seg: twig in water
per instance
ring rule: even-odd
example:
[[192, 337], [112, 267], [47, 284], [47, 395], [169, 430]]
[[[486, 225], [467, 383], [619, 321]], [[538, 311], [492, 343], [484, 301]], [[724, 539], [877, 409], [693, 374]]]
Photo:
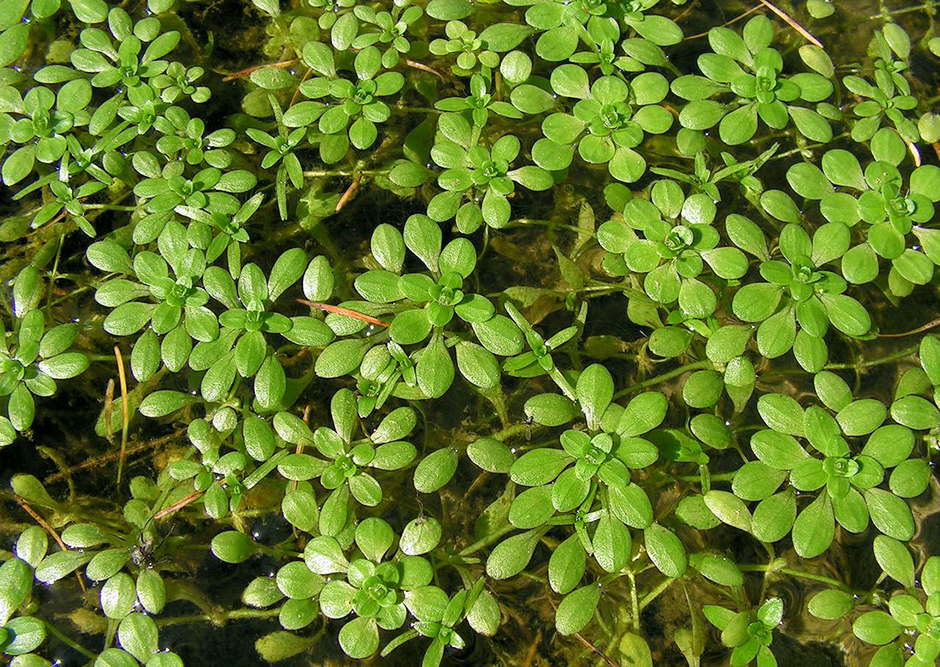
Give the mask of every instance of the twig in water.
[[616, 662], [615, 662], [594, 645], [586, 639], [579, 633], [575, 633], [575, 637], [584, 644], [587, 648], [595, 653], [607, 663], [611, 667], [619, 667]]
[[536, 654], [537, 648], [542, 636], [540, 631], [538, 631], [535, 638], [526, 654], [522, 667], [531, 667]]
[[698, 0], [693, 0], [686, 9], [673, 19], [674, 22], [677, 23], [683, 19], [693, 11], [698, 4]]
[[194, 492], [187, 496], [154, 514], [153, 519], [157, 520], [176, 512], [202, 496], [204, 492]]
[[940, 318], [937, 318], [920, 327], [903, 333], [887, 334], [878, 334], [878, 338], [901, 338], [917, 334], [928, 330], [940, 325]]
[[106, 426], [105, 431], [105, 435], [109, 443], [113, 445], [113, 435], [111, 432], [111, 427], [113, 412], [113, 404], [114, 380], [113, 378], [109, 378], [106, 390], [104, 405], [105, 421]]
[[823, 50], [823, 44], [804, 28], [787, 14], [767, 0], [758, 0], [765, 6], [776, 14], [789, 25], [806, 39], [816, 46]]
[[[120, 451], [110, 453], [87, 460], [80, 464], [75, 465], [56, 473], [52, 474], [45, 478], [44, 483], [48, 484], [64, 478], [74, 473], [82, 470], [99, 466], [120, 456]], [[127, 448], [125, 454], [130, 455], [148, 449], [173, 440], [182, 436], [186, 430], [179, 430], [174, 433], [140, 444]]]
[[[118, 367], [118, 371], [121, 390], [123, 419], [122, 417], [122, 433], [120, 455], [118, 464], [117, 483], [120, 484], [122, 477], [123, 468], [126, 452], [129, 422], [129, 408], [126, 377], [122, 355], [119, 346], [115, 345], [114, 349]], [[110, 422], [107, 427], [110, 428]]]
[[368, 323], [385, 327], [389, 327], [390, 323], [384, 321], [343, 307], [321, 303], [317, 303], [302, 299], [296, 299], [299, 303], [328, 312], [339, 314], [363, 321]]
[[[760, 10], [760, 6], [755, 6], [723, 24], [723, 28], [735, 23]], [[689, 36], [684, 37], [683, 41], [686, 41], [705, 37], [710, 33], [704, 32]]]
[[296, 104], [299, 98], [300, 94], [300, 88], [303, 84], [309, 77], [312, 73], [312, 68], [308, 68], [304, 74], [293, 95], [288, 106], [291, 107]]
[[[63, 551], [67, 551], [68, 548], [56, 532], [36, 511], [32, 509], [26, 501], [18, 495], [13, 494], [14, 499], [21, 507], [25, 511], [44, 529], [46, 530]], [[76, 571], [75, 574], [79, 584], [83, 592], [87, 591], [86, 587], [81, 577], [80, 573]]]
[[445, 81], [445, 77], [439, 72], [431, 67], [415, 61], [406, 58], [405, 63], [409, 67], [430, 73], [438, 77], [441, 81]]
[[228, 75], [221, 80], [225, 82], [244, 77], [249, 75], [255, 71], [266, 68], [282, 68], [291, 66], [299, 62], [299, 59], [293, 59], [270, 64], [256, 65]]
[[338, 202], [335, 208], [336, 213], [340, 212], [345, 205], [351, 200], [358, 188], [361, 180], [361, 174], [357, 173], [354, 177], [353, 181], [344, 193]]

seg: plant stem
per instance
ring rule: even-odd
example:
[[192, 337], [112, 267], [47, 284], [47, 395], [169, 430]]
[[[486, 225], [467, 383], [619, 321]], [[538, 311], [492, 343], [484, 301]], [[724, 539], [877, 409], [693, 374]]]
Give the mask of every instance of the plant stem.
[[437, 109], [426, 107], [392, 107], [393, 110], [397, 112], [407, 113], [412, 112], [418, 113], [435, 114], [439, 115], [444, 112]]
[[856, 362], [848, 363], [828, 364], [823, 368], [827, 370], [850, 369], [865, 368], [895, 361], [912, 355], [917, 352], [919, 345], [913, 345], [887, 356], [872, 360], [860, 360]]
[[385, 174], [389, 170], [311, 170], [303, 172], [304, 177], [351, 177], [359, 175], [366, 176]]
[[45, 627], [48, 632], [64, 644], [75, 650], [91, 660], [93, 660], [97, 657], [95, 653], [92, 652], [68, 637], [61, 632], [53, 625], [49, 621], [40, 618]]
[[677, 580], [673, 578], [667, 578], [659, 584], [642, 598], [639, 603], [639, 608], [641, 611], [647, 606], [654, 601], [656, 598]]
[[[727, 472], [729, 473], [710, 474], [709, 478], [711, 482], [731, 481], [736, 473], [734, 472]], [[689, 482], [701, 482], [701, 475], [682, 475], [675, 478], [679, 480]]]
[[156, 619], [156, 623], [158, 627], [191, 623], [206, 622], [211, 622], [215, 624], [222, 624], [230, 620], [268, 618], [279, 615], [280, 608], [270, 609], [246, 609], [242, 608], [226, 612], [221, 610], [218, 614], [198, 614], [160, 619]]
[[501, 441], [519, 434], [526, 431], [532, 425], [524, 423], [516, 424], [508, 426], [493, 434], [491, 437]]
[[639, 635], [640, 627], [639, 617], [641, 609], [638, 598], [635, 576], [632, 570], [627, 572], [630, 583], [630, 587], [632, 611], [632, 622], [635, 630]]
[[458, 556], [465, 557], [495, 542], [504, 535], [515, 529], [510, 523], [506, 525], [465, 548], [458, 552]]
[[514, 220], [506, 226], [513, 227], [517, 226], [522, 227], [530, 225], [537, 225], [553, 227], [561, 229], [565, 229], [577, 233], [581, 234], [585, 233], [585, 230], [574, 226], [562, 223], [558, 223], [551, 220], [543, 220], [523, 218], [519, 218]]
[[866, 592], [856, 590], [833, 578], [822, 575], [804, 572], [785, 567], [781, 568], [776, 567], [772, 564], [758, 564], [756, 565], [739, 565], [739, 570], [747, 572], [778, 572], [796, 577], [828, 584], [849, 593], [863, 597], [868, 596]]
[[685, 365], [641, 382], [626, 388], [614, 394], [614, 400], [629, 394], [655, 385], [683, 374], [690, 371], [713, 368], [713, 363], [708, 360], [704, 360]]

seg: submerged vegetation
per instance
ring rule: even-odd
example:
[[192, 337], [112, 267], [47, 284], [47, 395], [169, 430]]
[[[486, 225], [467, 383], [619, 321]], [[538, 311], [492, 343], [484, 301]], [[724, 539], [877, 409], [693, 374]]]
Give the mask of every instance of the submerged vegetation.
[[818, 1], [741, 6], [730, 0], [394, 0], [4, 0], [0, 5], [0, 130], [3, 191], [0, 350], [0, 652], [12, 667], [63, 665], [333, 664], [361, 660], [393, 664], [840, 665], [927, 667], [940, 657], [940, 553], [937, 549], [940, 340], [935, 334], [940, 257], [940, 118], [935, 114], [936, 2], [913, 8]]

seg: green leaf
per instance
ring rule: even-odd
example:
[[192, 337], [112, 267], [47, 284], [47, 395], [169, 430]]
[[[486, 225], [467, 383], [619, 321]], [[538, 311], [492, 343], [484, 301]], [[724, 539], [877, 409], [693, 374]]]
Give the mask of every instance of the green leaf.
[[573, 459], [563, 450], [551, 448], [532, 449], [524, 454], [512, 464], [510, 471], [510, 478], [518, 484], [526, 486], [539, 486], [553, 481], [565, 467], [569, 465]]
[[486, 571], [487, 575], [497, 580], [510, 578], [521, 572], [528, 564], [544, 530], [538, 529], [514, 535], [501, 542], [491, 551], [486, 563]]
[[706, 344], [706, 356], [712, 361], [718, 363], [727, 363], [744, 353], [752, 332], [749, 327], [728, 325], [720, 328], [711, 335]]
[[682, 127], [693, 130], [705, 130], [709, 129], [718, 123], [727, 114], [727, 108], [723, 105], [715, 101], [704, 99], [691, 101], [682, 108], [679, 116], [679, 120]]
[[865, 491], [865, 500], [870, 512], [872, 522], [883, 534], [901, 541], [908, 541], [913, 537], [915, 529], [913, 517], [910, 508], [904, 500], [883, 489], [877, 488], [872, 488]]
[[[786, 468], [780, 469], [772, 467], [761, 461], [748, 461], [735, 472], [732, 482], [732, 490], [735, 495], [746, 501], [763, 500], [774, 494], [786, 477]], [[768, 455], [765, 450], [764, 455]], [[752, 449], [754, 445], [752, 441]]]
[[248, 559], [255, 551], [255, 546], [249, 537], [244, 534], [237, 531], [226, 531], [216, 535], [211, 541], [211, 549], [213, 554], [222, 561], [229, 563], [241, 563]]
[[585, 571], [586, 555], [578, 534], [572, 534], [554, 549], [549, 561], [548, 576], [550, 585], [556, 593], [566, 594], [573, 590], [581, 580]]
[[797, 401], [786, 394], [763, 394], [758, 400], [758, 410], [762, 419], [770, 428], [781, 433], [799, 436], [803, 436], [804, 411]]
[[569, 64], [563, 64], [553, 70], [550, 77], [552, 88], [557, 94], [567, 97], [580, 99], [584, 99], [590, 96], [590, 82], [587, 74], [585, 70], [577, 65]]
[[792, 189], [798, 194], [808, 199], [819, 200], [833, 191], [832, 187], [825, 175], [817, 166], [804, 162], [793, 165], [787, 172], [786, 177]]
[[729, 237], [736, 246], [762, 260], [766, 261], [770, 259], [764, 235], [759, 226], [747, 218], [738, 214], [730, 214], [726, 220], [726, 229]]
[[659, 356], [666, 358], [676, 357], [684, 353], [688, 348], [692, 340], [693, 336], [692, 332], [686, 330], [678, 327], [663, 327], [654, 330], [650, 335], [648, 342], [648, 346], [650, 351]]
[[892, 493], [903, 498], [914, 498], [925, 491], [931, 478], [932, 472], [930, 467], [925, 459], [911, 459], [902, 462], [892, 471], [889, 481], [889, 487]]
[[0, 626], [5, 625], [12, 615], [26, 599], [30, 592], [32, 581], [32, 572], [27, 562], [18, 558], [12, 558], [0, 566]]
[[620, 418], [617, 432], [624, 438], [641, 435], [659, 426], [665, 418], [668, 407], [666, 397], [658, 392], [644, 392], [633, 398], [624, 410]]
[[[532, 31], [527, 27], [513, 23], [499, 23], [489, 25], [480, 32], [479, 36], [488, 49], [501, 53], [510, 51], [518, 46]], [[509, 77], [514, 84], [521, 81], [516, 81]]]
[[542, 525], [553, 515], [555, 510], [551, 502], [554, 489], [558, 489], [561, 483], [561, 479], [553, 486], [533, 487], [525, 490], [517, 496], [510, 507], [509, 518], [510, 523], [517, 528], [526, 529], [534, 528]]
[[86, 23], [99, 23], [105, 21], [108, 16], [108, 7], [104, 0], [69, 0], [73, 11], [79, 20]]
[[814, 595], [810, 600], [808, 606], [810, 613], [818, 618], [829, 620], [839, 619], [849, 612], [854, 607], [854, 599], [852, 595], [843, 591], [830, 589], [821, 591]]
[[688, 562], [686, 553], [681, 541], [673, 532], [658, 524], [654, 523], [644, 531], [645, 545], [650, 558], [659, 570], [668, 577], [677, 578], [682, 576], [685, 572]]
[[[38, 649], [45, 638], [46, 632], [46, 625], [39, 619], [29, 616], [19, 616], [9, 621], [4, 629], [4, 635], [10, 639], [5, 641], [3, 650], [5, 655], [16, 656], [9, 664], [18, 666], [21, 657], [29, 657], [31, 651]], [[41, 661], [40, 666], [45, 667], [48, 663]]]
[[91, 560], [94, 554], [71, 550], [54, 552], [45, 557], [36, 568], [34, 575], [37, 581], [44, 583], [53, 583], [66, 576]]
[[683, 386], [682, 397], [686, 404], [694, 408], [704, 408], [715, 404], [719, 399], [724, 386], [721, 375], [715, 371], [697, 371], [689, 376]]
[[902, 630], [902, 626], [890, 615], [883, 611], [872, 611], [862, 615], [854, 621], [852, 630], [855, 636], [869, 644], [884, 645], [894, 640]]
[[927, 430], [936, 427], [940, 422], [940, 412], [934, 404], [919, 396], [905, 396], [891, 403], [891, 415], [894, 420], [903, 425], [916, 430]]
[[861, 399], [850, 403], [841, 409], [836, 416], [838, 422], [844, 434], [850, 436], [861, 436], [874, 432], [883, 422], [887, 416], [888, 411], [882, 402], [874, 399]]
[[689, 556], [689, 563], [705, 577], [710, 580], [721, 585], [732, 587], [742, 585], [744, 580], [743, 575], [734, 562], [725, 556], [711, 553], [696, 553]]
[[719, 127], [719, 133], [722, 141], [730, 145], [738, 145], [749, 141], [757, 131], [757, 106], [753, 104], [748, 104], [729, 113], [722, 118]]
[[790, 532], [796, 518], [796, 496], [792, 489], [787, 489], [761, 501], [754, 511], [752, 521], [752, 532], [758, 540], [768, 543], [775, 542], [783, 538]]
[[375, 618], [357, 617], [346, 623], [340, 630], [338, 637], [340, 645], [345, 653], [355, 659], [364, 659], [375, 653], [379, 644], [379, 635]]
[[577, 48], [579, 41], [577, 30], [572, 26], [562, 26], [547, 30], [539, 38], [536, 44], [536, 54], [547, 61], [556, 62], [569, 58]]
[[467, 446], [467, 455], [478, 467], [492, 473], [509, 473], [515, 458], [508, 446], [496, 439], [487, 437], [474, 441]]
[[403, 236], [405, 244], [425, 265], [430, 271], [438, 271], [438, 258], [441, 252], [442, 236], [440, 227], [426, 216], [420, 215], [412, 215], [407, 220], [404, 227]]
[[576, 404], [564, 396], [557, 394], [539, 394], [528, 399], [523, 407], [526, 417], [538, 424], [551, 427], [563, 425], [571, 421], [578, 412]]
[[875, 557], [883, 571], [889, 576], [899, 582], [906, 588], [913, 588], [915, 584], [913, 558], [905, 545], [897, 540], [883, 535], [877, 535], [874, 540], [873, 548]]
[[107, 580], [101, 588], [100, 595], [101, 606], [105, 616], [111, 619], [120, 620], [130, 614], [137, 599], [134, 582], [128, 574], [120, 572]]
[[317, 358], [315, 365], [315, 371], [318, 377], [325, 378], [339, 377], [352, 372], [358, 368], [367, 350], [371, 345], [370, 341], [351, 339], [344, 339], [333, 342], [323, 350]]
[[555, 618], [556, 629], [563, 635], [570, 635], [581, 631], [592, 619], [601, 594], [601, 587], [596, 584], [590, 584], [574, 591], [566, 596], [559, 604]]
[[399, 546], [406, 555], [416, 556], [430, 552], [437, 546], [441, 539], [442, 529], [440, 524], [437, 520], [430, 517], [419, 517], [408, 523], [403, 530]]
[[705, 504], [722, 522], [735, 527], [746, 532], [751, 532], [752, 518], [745, 504], [738, 498], [731, 493], [725, 491], [709, 490], [704, 496]]
[[29, 41], [29, 25], [22, 23], [18, 23], [0, 32], [0, 67], [5, 67], [11, 65], [26, 51]]
[[542, 89], [530, 84], [523, 84], [513, 89], [510, 95], [510, 101], [515, 107], [524, 113], [533, 115], [545, 112], [551, 109], [555, 106], [555, 101], [551, 94]]
[[626, 486], [608, 485], [608, 495], [610, 510], [619, 520], [631, 527], [639, 529], [644, 529], [652, 523], [653, 519], [652, 507], [646, 492], [637, 484], [632, 482]]
[[834, 536], [834, 518], [828, 494], [822, 493], [797, 516], [792, 531], [794, 547], [797, 553], [804, 558], [813, 558], [823, 553], [830, 545]]
[[821, 298], [826, 308], [830, 322], [840, 331], [850, 336], [862, 336], [871, 329], [871, 321], [870, 316], [864, 306], [854, 299], [845, 295], [838, 295], [822, 294]]
[[735, 315], [745, 322], [763, 322], [775, 312], [783, 291], [777, 286], [767, 283], [750, 283], [740, 288], [735, 295], [732, 304], [732, 308]]
[[139, 408], [141, 413], [145, 416], [153, 418], [162, 417], [173, 413], [192, 403], [196, 398], [186, 393], [169, 390], [158, 390], [145, 397], [141, 403]]
[[608, 512], [604, 512], [599, 519], [592, 541], [595, 559], [606, 572], [618, 572], [624, 568], [630, 556], [632, 540], [629, 531], [625, 525]]
[[831, 183], [835, 185], [848, 187], [858, 190], [866, 190], [867, 186], [861, 168], [857, 159], [853, 154], [841, 149], [834, 149], [826, 152], [822, 159], [822, 170]]
[[610, 403], [614, 390], [613, 381], [608, 370], [599, 364], [593, 364], [582, 372], [577, 381], [575, 389], [578, 400], [587, 419], [589, 428], [594, 429], [598, 428], [600, 420]]
[[455, 473], [458, 461], [456, 453], [449, 449], [440, 449], [428, 455], [419, 462], [414, 472], [414, 483], [415, 489], [422, 493], [431, 493], [438, 490], [448, 483]]
[[424, 350], [417, 362], [416, 371], [418, 386], [429, 398], [439, 398], [447, 391], [453, 382], [455, 372], [453, 362], [444, 344], [440, 338], [435, 338]]
[[473, 5], [467, 0], [432, 0], [428, 3], [426, 11], [428, 15], [435, 19], [447, 21], [466, 18], [473, 13]]
[[346, 572], [349, 563], [344, 554], [342, 549], [334, 538], [327, 536], [319, 536], [312, 539], [305, 547], [303, 557], [306, 565], [310, 571], [319, 575], [327, 575], [340, 572]]

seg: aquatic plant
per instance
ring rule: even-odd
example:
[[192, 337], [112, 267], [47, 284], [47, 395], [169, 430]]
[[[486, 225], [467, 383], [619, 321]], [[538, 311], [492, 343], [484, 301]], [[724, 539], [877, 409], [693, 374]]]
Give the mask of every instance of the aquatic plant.
[[[934, 469], [940, 434], [940, 337], [934, 335], [940, 249], [935, 210], [940, 194], [937, 100], [918, 72], [940, 54], [932, 3], [859, 19], [826, 0], [747, 8], [719, 2], [734, 18], [722, 24], [696, 3], [603, 0], [233, 1], [6, 0], [0, 7], [0, 173], [9, 201], [0, 225], [6, 293], [0, 300], [0, 470], [0, 655], [14, 667], [85, 664], [101, 667], [170, 667], [213, 660], [258, 662], [210, 636], [220, 625], [245, 623], [260, 659], [297, 664], [346, 657], [434, 667], [454, 656], [481, 663], [530, 664], [539, 651], [567, 664], [691, 665], [721, 654], [734, 666], [791, 664], [794, 642], [861, 640], [859, 665], [932, 665], [940, 654], [940, 560], [923, 547], [939, 489]], [[864, 40], [840, 38], [848, 23]]]

